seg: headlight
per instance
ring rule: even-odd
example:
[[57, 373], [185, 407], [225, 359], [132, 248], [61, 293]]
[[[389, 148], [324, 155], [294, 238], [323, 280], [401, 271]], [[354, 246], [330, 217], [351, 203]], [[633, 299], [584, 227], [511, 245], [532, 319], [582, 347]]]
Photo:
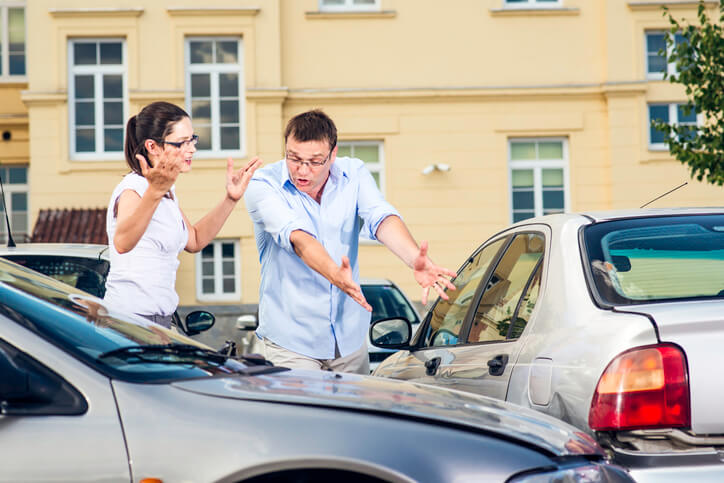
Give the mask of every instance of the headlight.
[[539, 472], [532, 472], [521, 474], [510, 479], [508, 483], [630, 483], [634, 481], [624, 469], [618, 466], [603, 464], [589, 464], [585, 465], [558, 469], [550, 471], [542, 470]]

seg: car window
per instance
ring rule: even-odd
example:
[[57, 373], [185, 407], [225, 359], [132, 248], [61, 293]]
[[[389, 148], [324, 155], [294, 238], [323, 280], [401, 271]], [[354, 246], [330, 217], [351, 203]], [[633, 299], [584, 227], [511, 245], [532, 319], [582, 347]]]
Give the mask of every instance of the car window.
[[372, 311], [371, 322], [385, 318], [402, 317], [413, 323], [419, 322], [417, 315], [402, 293], [396, 286], [390, 285], [364, 284], [361, 287], [364, 297], [372, 307]]
[[467, 339], [468, 343], [487, 342], [507, 339], [511, 322], [516, 315], [522, 296], [528, 287], [528, 283], [544, 252], [545, 241], [541, 234], [519, 234], [512, 241], [498, 263], [481, 297], [473, 318]]
[[431, 346], [452, 345], [457, 343], [461, 327], [475, 295], [477, 289], [490, 264], [505, 242], [507, 238], [501, 238], [488, 245], [474, 255], [460, 270], [452, 283], [457, 287], [455, 291], [446, 290], [449, 300], [439, 299], [432, 310], [425, 340], [425, 346]]
[[518, 306], [517, 312], [513, 318], [515, 322], [508, 328], [507, 335], [507, 339], [515, 339], [519, 338], [529, 321], [539, 295], [540, 291], [542, 267], [542, 263], [539, 262], [537, 267], [533, 275], [529, 281], [526, 291]]
[[602, 222], [587, 227], [584, 232], [585, 245], [589, 271], [594, 283], [592, 288], [598, 299], [609, 305], [636, 304], [686, 298], [701, 298], [724, 297], [724, 215], [695, 215], [691, 216], [665, 216]]
[[16, 254], [3, 257], [37, 272], [42, 273], [100, 298], [105, 295], [105, 282], [109, 269], [109, 262], [104, 260], [80, 257], [49, 255], [26, 255]]

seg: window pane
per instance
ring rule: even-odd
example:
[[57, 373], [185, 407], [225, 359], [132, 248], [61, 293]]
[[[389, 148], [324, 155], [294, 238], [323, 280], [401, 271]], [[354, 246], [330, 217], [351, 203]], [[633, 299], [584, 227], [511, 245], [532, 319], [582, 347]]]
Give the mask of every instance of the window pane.
[[560, 141], [546, 141], [542, 142], [539, 142], [538, 145], [539, 152], [538, 159], [551, 160], [559, 160], [563, 159], [563, 143]]
[[123, 128], [105, 128], [104, 131], [104, 152], [112, 152], [123, 151]]
[[508, 334], [509, 339], [515, 339], [519, 338], [528, 322], [535, 306], [540, 289], [541, 274], [542, 270], [542, 265], [539, 265], [529, 284], [528, 288], [519, 306], [517, 315], [514, 323]]
[[202, 282], [202, 292], [206, 294], [213, 294], [215, 291], [215, 283], [214, 279], [204, 279]]
[[688, 115], [685, 112], [685, 104], [678, 104], [677, 107], [678, 123], [695, 123], [697, 122], [695, 109], [692, 108]]
[[13, 211], [27, 211], [28, 206], [27, 203], [27, 193], [23, 192], [19, 193], [11, 193], [11, 205]]
[[[668, 107], [667, 105], [651, 105], [649, 108], [649, 114], [650, 120], [658, 120], [667, 123], [669, 122]], [[665, 135], [662, 131], [657, 129], [653, 126], [650, 126], [650, 142], [653, 144], [657, 144], [664, 143]]]
[[555, 211], [556, 212], [562, 212], [564, 208], [564, 194], [562, 190], [543, 190], [543, 207], [545, 214]]
[[220, 101], [219, 105], [221, 118], [221, 122], [225, 124], [232, 123], [239, 123], [239, 101], [233, 100], [235, 101]]
[[210, 97], [210, 74], [191, 74], [191, 97]]
[[93, 75], [77, 75], [74, 77], [75, 89], [75, 95], [76, 99], [90, 99], [94, 98], [94, 79]]
[[207, 150], [211, 149], [211, 130], [210, 126], [206, 126], [195, 123], [194, 128], [195, 133], [199, 136], [199, 140], [197, 146], [197, 150]]
[[378, 188], [380, 188], [380, 174], [377, 172], [371, 172], [371, 174]]
[[235, 265], [233, 261], [225, 261], [223, 262], [222, 263], [222, 275], [228, 276], [229, 275], [234, 275], [234, 267]]
[[10, 218], [12, 230], [14, 234], [28, 234], [28, 215], [24, 212], [20, 213], [16, 213], [13, 207], [13, 212]]
[[647, 52], [651, 54], [657, 54], [661, 50], [666, 51], [665, 33], [649, 33], [646, 35], [647, 43]]
[[201, 253], [202, 259], [213, 258], [214, 252], [214, 248], [213, 244], [210, 244], [203, 248]]
[[542, 185], [545, 187], [563, 187], [563, 169], [542, 169]]
[[322, 0], [322, 4], [326, 6], [339, 6], [344, 5], [344, 0]]
[[506, 239], [502, 239], [492, 243], [476, 254], [461, 270], [457, 277], [453, 280], [456, 290], [446, 292], [450, 300], [439, 299], [433, 309], [429, 325], [426, 334], [426, 345], [434, 346], [451, 345], [456, 344], [460, 329], [469, 308], [472, 303], [475, 292], [489, 266], [490, 263]]
[[533, 218], [535, 215], [533, 211], [517, 211], [513, 213], [513, 222], [515, 223], [519, 221], [522, 221], [526, 219]]
[[647, 58], [648, 58], [648, 73], [662, 73], [666, 72], [667, 67], [667, 63], [665, 58], [657, 54], [649, 54]]
[[196, 41], [189, 43], [190, 53], [190, 59], [191, 63], [213, 63], [212, 52], [212, 41]]
[[222, 257], [225, 258], [234, 258], [235, 254], [235, 245], [232, 243], [222, 243]]
[[236, 283], [234, 278], [224, 278], [223, 283], [223, 292], [226, 293], [234, 293], [235, 291], [235, 287]]
[[104, 65], [122, 65], [122, 48], [121, 43], [100, 43], [100, 63]]
[[532, 190], [514, 190], [513, 195], [513, 209], [515, 210], [528, 209], [532, 210], [534, 207], [534, 194]]
[[239, 93], [239, 88], [238, 81], [239, 79], [238, 74], [219, 74], [219, 92], [220, 96], [225, 97], [238, 97]]
[[76, 129], [76, 152], [95, 152], [95, 133], [93, 129]]
[[350, 157], [351, 155], [351, 146], [347, 145], [342, 146], [341, 144], [338, 148], [337, 155], [339, 157]]
[[25, 58], [24, 54], [9, 54], [9, 73], [12, 75], [25, 75], [26, 71], [25, 66]]
[[25, 12], [24, 8], [8, 8], [8, 30], [9, 44], [8, 49], [9, 59], [9, 75], [25, 75], [26, 71], [25, 52]]
[[91, 100], [91, 102], [75, 102], [75, 124], [80, 126], [81, 125], [85, 126], [94, 125], [95, 121], [95, 111], [94, 104]]
[[538, 261], [542, 257], [544, 248], [544, 241], [542, 236], [535, 234], [517, 235], [496, 267], [486, 287], [474, 316], [467, 342], [480, 342], [500, 340], [506, 339], [520, 299], [530, 277]]
[[5, 178], [9, 184], [23, 184], [27, 183], [27, 175], [28, 167], [8, 167], [8, 176]]
[[367, 163], [375, 163], [379, 162], [379, 150], [377, 146], [361, 145], [356, 145], [355, 148], [355, 156], [360, 159]]
[[108, 98], [122, 98], [123, 94], [122, 75], [104, 75], [103, 78], [103, 97]]
[[221, 149], [240, 149], [239, 127], [222, 127], [221, 130]]
[[108, 125], [110, 124], [123, 125], [123, 106], [122, 102], [117, 102], [104, 102], [104, 124]]
[[374, 5], [376, 0], [353, 0], [353, 4], [356, 5]]
[[532, 169], [522, 170], [514, 169], [516, 170], [512, 170], [512, 183], [513, 187], [528, 187], [532, 188], [534, 183], [534, 173]]
[[216, 55], [217, 53], [216, 63], [238, 63], [238, 41], [219, 41], [216, 46], [217, 48]]
[[211, 121], [211, 112], [210, 101], [206, 100], [200, 101], [193, 100], [191, 104], [191, 113], [194, 124], [199, 123], [209, 124]]
[[510, 146], [511, 152], [511, 160], [532, 160], [536, 159], [535, 142], [512, 142]]
[[96, 43], [83, 43], [75, 42], [74, 45], [74, 65], [92, 65], [97, 63], [96, 56]]
[[202, 276], [213, 276], [214, 274], [214, 264], [213, 260], [209, 261], [203, 261], [202, 264]]

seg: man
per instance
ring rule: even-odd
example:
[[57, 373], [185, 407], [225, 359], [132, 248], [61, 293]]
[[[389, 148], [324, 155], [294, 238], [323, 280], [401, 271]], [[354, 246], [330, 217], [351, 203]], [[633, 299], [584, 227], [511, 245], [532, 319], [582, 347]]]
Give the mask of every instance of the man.
[[258, 335], [262, 342], [265, 357], [277, 365], [309, 369], [321, 369], [369, 374], [369, 364], [366, 340], [369, 327], [371, 307], [364, 298], [359, 283], [358, 254], [359, 218], [364, 221], [363, 230], [373, 239], [379, 240], [413, 270], [415, 278], [423, 288], [422, 302], [426, 303], [429, 290], [433, 288], [445, 299], [444, 288], [454, 289], [448, 278], [456, 273], [434, 264], [427, 256], [427, 243], [418, 247], [396, 210], [384, 200], [371, 175], [360, 159], [337, 157], [337, 132], [333, 121], [321, 111], [314, 110], [297, 115], [289, 121], [285, 131], [286, 159], [258, 170], [247, 189], [245, 197], [246, 206], [253, 222], [261, 266], [261, 276]]

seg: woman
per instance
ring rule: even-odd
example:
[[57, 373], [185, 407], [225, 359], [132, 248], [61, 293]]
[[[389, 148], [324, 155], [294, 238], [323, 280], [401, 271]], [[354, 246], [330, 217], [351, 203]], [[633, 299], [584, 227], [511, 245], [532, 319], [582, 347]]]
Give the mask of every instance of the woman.
[[244, 168], [234, 172], [232, 158], [227, 160], [226, 193], [224, 199], [195, 225], [191, 225], [181, 210], [175, 193], [174, 184], [179, 174], [189, 172], [198, 137], [194, 134], [190, 118], [184, 110], [173, 104], [165, 102], [155, 102], [145, 107], [128, 121], [126, 129], [125, 154], [126, 161], [132, 172], [125, 176], [112, 193], [107, 212], [106, 226], [110, 248], [111, 269], [107, 279], [105, 299], [109, 307], [143, 316], [168, 328], [179, 301], [175, 288], [176, 271], [179, 264], [178, 255], [184, 249], [189, 252], [198, 252], [213, 240], [245, 191], [254, 171], [262, 164], [258, 158], [253, 158]]

